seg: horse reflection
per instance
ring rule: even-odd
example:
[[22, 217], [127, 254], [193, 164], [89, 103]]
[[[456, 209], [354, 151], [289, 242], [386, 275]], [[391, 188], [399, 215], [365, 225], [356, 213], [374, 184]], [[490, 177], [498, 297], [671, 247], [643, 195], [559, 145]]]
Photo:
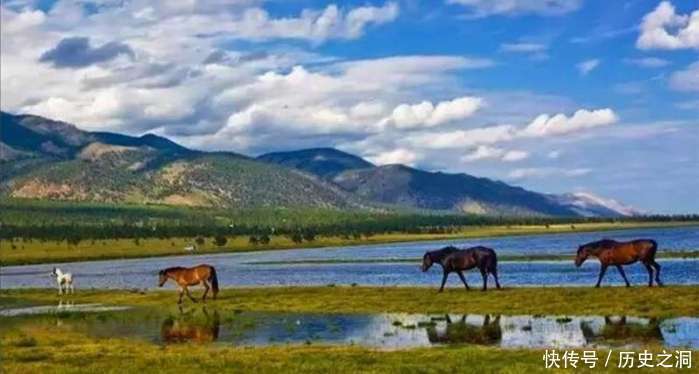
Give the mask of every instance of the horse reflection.
[[645, 343], [652, 342], [662, 343], [663, 339], [660, 324], [661, 321], [654, 317], [649, 319], [648, 322], [640, 321], [628, 321], [626, 316], [615, 317], [609, 316], [604, 316], [604, 325], [600, 331], [596, 331], [586, 322], [581, 322], [581, 327], [583, 334], [588, 342], [595, 341], [602, 341], [624, 343], [641, 342]]
[[212, 317], [203, 309], [204, 318], [183, 314], [177, 317], [169, 317], [163, 321], [161, 328], [161, 337], [163, 342], [170, 343], [188, 343], [188, 342], [200, 344], [213, 342], [217, 340], [219, 336], [220, 326], [220, 320], [218, 312], [214, 312]]
[[502, 338], [502, 331], [500, 325], [500, 316], [498, 315], [491, 319], [490, 314], [485, 316], [482, 325], [473, 324], [466, 321], [468, 315], [463, 315], [458, 321], [454, 322], [449, 315], [446, 315], [446, 329], [440, 329], [436, 326], [431, 326], [427, 328], [428, 338], [431, 343], [461, 344], [493, 345], [498, 344]]

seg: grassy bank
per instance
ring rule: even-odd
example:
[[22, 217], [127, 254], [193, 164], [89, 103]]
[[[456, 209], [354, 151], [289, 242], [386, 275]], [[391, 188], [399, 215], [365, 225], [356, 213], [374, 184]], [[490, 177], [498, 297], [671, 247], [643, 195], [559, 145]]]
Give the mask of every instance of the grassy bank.
[[[272, 236], [269, 244], [251, 244], [247, 237], [229, 237], [225, 246], [216, 246], [211, 238], [205, 238], [205, 243], [199, 247], [196, 253], [201, 254], [296, 248], [308, 248], [375, 244], [400, 242], [460, 239], [495, 236], [581, 232], [641, 228], [670, 227], [697, 225], [697, 222], [626, 222], [624, 223], [588, 223], [545, 225], [495, 226], [466, 226], [455, 232], [443, 234], [421, 234], [395, 233], [381, 234], [357, 239], [344, 237], [318, 237], [313, 241], [299, 244], [284, 236]], [[75, 245], [62, 241], [16, 240], [12, 242], [4, 241], [0, 242], [0, 264], [7, 266], [13, 265], [78, 261], [165, 256], [189, 254], [182, 249], [192, 243], [194, 238], [153, 239], [134, 239], [87, 240]]]
[[[545, 372], [541, 349], [510, 349], [473, 345], [461, 345], [389, 351], [353, 346], [286, 345], [267, 347], [237, 347], [224, 344], [209, 345], [189, 343], [163, 346], [150, 340], [138, 338], [95, 337], [70, 324], [50, 323], [41, 324], [19, 323], [0, 328], [1, 373], [13, 373], [176, 372], [193, 370], [205, 372], [331, 372], [336, 373], [377, 372]], [[487, 293], [452, 289], [438, 295], [434, 289], [416, 288], [311, 287], [285, 288], [223, 289], [218, 300], [208, 303], [208, 308], [219, 311], [223, 315], [240, 310], [251, 311], [330, 312], [346, 313], [359, 312], [467, 313], [580, 315], [699, 316], [699, 287], [673, 287], [662, 288], [519, 288]], [[73, 298], [76, 303], [101, 303], [175, 309], [175, 291], [138, 293], [134, 291], [80, 291]], [[31, 304], [55, 304], [58, 298], [52, 290], [0, 290], [0, 306], [7, 307]], [[658, 352], [662, 347], [652, 345], [643, 348]], [[616, 362], [612, 358], [610, 370], [616, 370]], [[663, 373], [674, 371], [670, 369], [657, 369]], [[598, 354], [604, 358], [605, 350]]]
[[[669, 317], [674, 316], [699, 316], [699, 286], [671, 286], [659, 288], [635, 287], [630, 288], [610, 287], [595, 289], [586, 287], [554, 288], [512, 288], [488, 292], [448, 289], [440, 295], [434, 288], [400, 287], [327, 287], [284, 287], [225, 289], [219, 294], [219, 299], [210, 302], [210, 306], [223, 310], [277, 311], [300, 312], [386, 312], [425, 313], [476, 313], [480, 314], [619, 315]], [[143, 292], [86, 290], [69, 297], [77, 303], [96, 303], [153, 307], [174, 306], [177, 300], [176, 291], [149, 291]], [[36, 290], [3, 290], [0, 294], [0, 305], [6, 307], [21, 305], [55, 304], [59, 298], [52, 289]]]

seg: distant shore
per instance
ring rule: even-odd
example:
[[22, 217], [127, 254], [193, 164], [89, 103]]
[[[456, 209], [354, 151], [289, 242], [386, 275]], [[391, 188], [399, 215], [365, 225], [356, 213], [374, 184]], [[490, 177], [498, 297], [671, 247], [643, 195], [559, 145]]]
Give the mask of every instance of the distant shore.
[[[76, 245], [69, 245], [65, 242], [32, 240], [28, 241], [19, 239], [11, 243], [7, 241], [0, 242], [0, 265], [5, 266], [117, 259], [225, 253], [233, 253], [270, 250], [314, 248], [367, 245], [422, 241], [453, 240], [472, 238], [541, 234], [555, 234], [647, 228], [664, 228], [698, 226], [699, 222], [631, 222], [609, 223], [586, 223], [539, 225], [465, 226], [456, 232], [429, 234], [395, 233], [379, 234], [363, 238], [329, 237], [321, 236], [310, 242], [296, 243], [285, 236], [272, 236], [269, 244], [251, 244], [246, 236], [229, 237], [225, 246], [216, 246], [209, 238], [193, 252], [188, 252], [183, 249], [193, 242], [193, 238], [151, 239], [143, 239], [136, 241], [132, 239], [85, 240]], [[689, 248], [685, 251], [663, 253], [660, 257], [683, 258], [698, 258], [697, 249]], [[560, 260], [562, 256], [525, 256], [514, 258], [503, 257], [503, 261], [510, 260]]]

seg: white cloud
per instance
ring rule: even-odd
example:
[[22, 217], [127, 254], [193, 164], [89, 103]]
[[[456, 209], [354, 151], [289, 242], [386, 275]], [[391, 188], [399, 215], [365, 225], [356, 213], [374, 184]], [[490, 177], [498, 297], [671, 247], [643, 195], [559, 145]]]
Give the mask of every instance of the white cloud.
[[365, 27], [371, 24], [382, 24], [392, 21], [398, 16], [399, 8], [396, 3], [390, 2], [381, 7], [365, 6], [352, 9], [344, 13], [334, 4], [328, 6], [321, 11], [304, 10], [298, 18], [281, 18], [277, 19], [271, 18], [266, 10], [259, 8], [252, 8], [245, 11], [241, 18], [232, 22], [231, 29], [236, 36], [252, 40], [280, 38], [287, 39], [306, 39], [320, 41], [332, 38], [353, 39], [360, 37], [364, 32]]
[[521, 150], [507, 150], [491, 146], [481, 145], [476, 148], [475, 150], [461, 158], [461, 162], [468, 162], [491, 159], [512, 162], [519, 161], [525, 159], [529, 156], [529, 153]]
[[562, 152], [558, 150], [551, 150], [547, 155], [548, 158], [553, 159], [557, 159], [561, 156]]
[[689, 15], [677, 14], [673, 5], [668, 1], [663, 1], [651, 12], [645, 15], [640, 27], [640, 34], [636, 42], [636, 46], [640, 49], [667, 49], [674, 50], [676, 49], [699, 48], [699, 10], [695, 10]]
[[690, 65], [685, 69], [674, 72], [670, 77], [669, 83], [671, 88], [678, 91], [684, 91], [699, 92], [699, 60]]
[[581, 62], [576, 65], [576, 67], [580, 73], [582, 75], [586, 75], [598, 67], [600, 63], [600, 59], [590, 59]]
[[374, 164], [380, 165], [397, 164], [413, 165], [419, 159], [418, 155], [414, 152], [407, 149], [402, 148], [393, 150], [380, 153], [375, 155], [371, 155], [366, 158]]
[[528, 53], [543, 52], [547, 50], [548, 46], [544, 44], [538, 43], [531, 43], [520, 42], [516, 43], [505, 43], [501, 44], [500, 49], [501, 51], [505, 52], [524, 53]]
[[571, 117], [561, 114], [551, 116], [543, 114], [534, 119], [522, 132], [522, 136], [533, 136], [533, 137], [565, 134], [585, 129], [613, 124], [617, 122], [618, 118], [614, 111], [608, 108], [589, 111], [584, 109], [576, 111]]
[[471, 11], [474, 17], [481, 17], [500, 14], [505, 15], [536, 14], [546, 16], [555, 16], [562, 15], [577, 10], [581, 6], [582, 0], [447, 0], [447, 3], [460, 5], [465, 7]]
[[528, 158], [529, 154], [528, 152], [519, 150], [510, 150], [505, 153], [502, 158], [503, 161], [511, 162], [518, 161]]
[[508, 174], [508, 178], [512, 180], [518, 180], [536, 178], [543, 178], [555, 176], [562, 177], [576, 177], [589, 174], [592, 170], [588, 168], [576, 168], [570, 169], [550, 167], [545, 167], [541, 168], [521, 168], [513, 170]]
[[483, 98], [465, 96], [448, 101], [439, 102], [435, 105], [428, 101], [424, 101], [418, 104], [401, 104], [394, 109], [389, 117], [383, 120], [382, 124], [391, 124], [398, 128], [405, 129], [424, 127], [432, 127], [458, 120], [468, 118], [480, 108], [483, 104]]
[[665, 59], [654, 57], [646, 57], [642, 58], [631, 58], [623, 60], [627, 63], [646, 68], [658, 68], [670, 65], [672, 63]]

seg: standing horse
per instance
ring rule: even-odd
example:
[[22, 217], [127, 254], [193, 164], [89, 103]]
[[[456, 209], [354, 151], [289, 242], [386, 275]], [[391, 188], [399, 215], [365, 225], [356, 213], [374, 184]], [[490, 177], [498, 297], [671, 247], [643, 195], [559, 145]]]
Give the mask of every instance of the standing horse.
[[453, 246], [449, 246], [438, 250], [426, 252], [423, 258], [421, 269], [425, 273], [435, 263], [441, 264], [443, 271], [443, 276], [441, 285], [439, 292], [443, 291], [449, 273], [456, 272], [459, 276], [468, 291], [470, 289], [462, 272], [471, 269], [475, 267], [479, 267], [483, 280], [483, 291], [487, 290], [487, 281], [488, 273], [493, 275], [497, 288], [501, 289], [497, 274], [497, 256], [493, 249], [481, 246], [472, 247], [467, 249], [459, 249]]
[[161, 287], [166, 283], [168, 279], [172, 279], [179, 285], [179, 297], [178, 304], [182, 304], [182, 297], [184, 293], [194, 302], [197, 302], [190, 294], [187, 287], [197, 285], [201, 283], [206, 288], [202, 298], [204, 303], [210, 288], [213, 290], [213, 297], [215, 300], [219, 289], [217, 275], [214, 267], [210, 265], [199, 265], [191, 268], [177, 267], [172, 267], [159, 271], [159, 286]]
[[657, 244], [654, 240], [648, 239], [642, 239], [625, 242], [619, 242], [609, 239], [602, 240], [593, 242], [582, 245], [578, 248], [577, 255], [575, 259], [575, 266], [579, 268], [590, 255], [597, 257], [601, 264], [599, 276], [595, 287], [599, 287], [609, 265], [615, 265], [625, 282], [627, 287], [631, 286], [621, 265], [628, 265], [640, 261], [645, 265], [649, 275], [649, 281], [648, 286], [652, 288], [653, 282], [653, 270], [655, 270], [655, 280], [658, 286], [662, 286], [659, 276], [661, 267], [655, 260], [657, 248]]
[[54, 267], [51, 276], [55, 278], [57, 283], [58, 289], [58, 294], [61, 295], [70, 291], [71, 294], [74, 294], [74, 288], [73, 277], [71, 273], [64, 273], [58, 268]]

